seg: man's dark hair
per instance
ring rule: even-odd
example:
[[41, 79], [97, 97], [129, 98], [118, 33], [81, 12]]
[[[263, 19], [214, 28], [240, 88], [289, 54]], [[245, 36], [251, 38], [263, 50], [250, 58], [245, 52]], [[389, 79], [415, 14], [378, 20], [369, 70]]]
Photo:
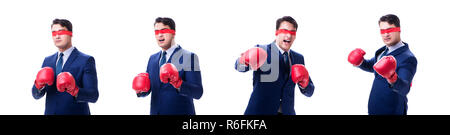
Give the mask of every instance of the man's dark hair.
[[166, 17], [159, 17], [155, 19], [155, 21], [154, 25], [157, 23], [164, 23], [162, 24], [167, 25], [171, 28], [169, 29], [175, 30], [175, 23], [173, 19]]
[[62, 27], [66, 27], [68, 30], [69, 31], [73, 32], [72, 31], [72, 25], [70, 21], [65, 19], [54, 19], [52, 24], [51, 27], [56, 24], [58, 24], [62, 26]]
[[380, 24], [380, 22], [386, 22], [390, 24], [394, 24], [396, 27], [400, 27], [400, 22], [399, 18], [395, 15], [393, 14], [388, 14], [386, 15], [385, 15], [380, 18], [378, 23]]
[[280, 26], [281, 23], [285, 21], [286, 21], [294, 25], [294, 26], [297, 31], [298, 25], [294, 18], [293, 18], [289, 16], [284, 16], [281, 18], [277, 19], [276, 24], [276, 30], [278, 30]]

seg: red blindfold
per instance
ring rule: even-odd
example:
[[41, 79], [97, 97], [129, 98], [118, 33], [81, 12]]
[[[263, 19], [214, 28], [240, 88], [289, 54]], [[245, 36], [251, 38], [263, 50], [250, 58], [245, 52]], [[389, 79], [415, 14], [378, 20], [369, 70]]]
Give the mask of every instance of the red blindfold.
[[384, 29], [380, 30], [381, 35], [382, 34], [394, 32], [400, 32], [400, 30], [401, 32], [400, 27], [395, 27], [393, 28]]
[[67, 35], [72, 36], [72, 32], [70, 31], [60, 30], [62, 31], [54, 31], [52, 32], [52, 36], [61, 35]]
[[175, 35], [175, 30], [169, 29], [163, 29], [161, 30], [155, 30], [155, 35], [157, 35], [161, 33], [162, 34], [166, 33], [170, 33]]
[[284, 29], [280, 29], [276, 31], [276, 35], [281, 34], [279, 33], [287, 34], [296, 35], [296, 31], [291, 31]]

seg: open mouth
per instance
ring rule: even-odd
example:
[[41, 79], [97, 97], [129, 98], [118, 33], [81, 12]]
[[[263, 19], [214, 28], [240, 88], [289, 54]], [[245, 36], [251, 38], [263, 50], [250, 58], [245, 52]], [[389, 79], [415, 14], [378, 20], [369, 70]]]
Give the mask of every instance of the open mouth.
[[290, 43], [292, 41], [290, 40], [283, 40], [284, 43]]
[[166, 41], [164, 40], [166, 39], [160, 39], [157, 41], [162, 42]]

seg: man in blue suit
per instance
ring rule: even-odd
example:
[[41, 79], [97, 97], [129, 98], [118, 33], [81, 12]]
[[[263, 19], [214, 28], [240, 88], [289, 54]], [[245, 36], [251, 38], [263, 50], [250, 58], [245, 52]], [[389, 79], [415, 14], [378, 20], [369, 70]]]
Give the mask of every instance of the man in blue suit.
[[[71, 41], [72, 35], [72, 26], [71, 22], [65, 19], [55, 19], [51, 26], [53, 42], [58, 49], [58, 52], [45, 58], [42, 66], [43, 68], [38, 74], [32, 89], [32, 96], [36, 99], [41, 99], [46, 93], [45, 115], [90, 115], [90, 112], [88, 102], [95, 103], [97, 100], [99, 95], [97, 85], [97, 78], [95, 62], [93, 57], [83, 53], [73, 46]], [[65, 77], [71, 77], [72, 82], [65, 83], [70, 79], [58, 77], [57, 81], [54, 78], [61, 73], [65, 73], [66, 72], [70, 73], [70, 75]], [[62, 89], [62, 87], [70, 87], [73, 89]]]
[[157, 43], [161, 48], [161, 50], [150, 56], [146, 72], [140, 74], [135, 78], [140, 78], [142, 74], [145, 74], [142, 79], [135, 79], [133, 82], [133, 88], [136, 92], [138, 97], [143, 97], [148, 96], [152, 91], [150, 110], [150, 115], [196, 115], [193, 99], [200, 99], [203, 93], [203, 89], [202, 84], [198, 58], [196, 54], [188, 51], [184, 49], [179, 45], [175, 43], [175, 23], [173, 19], [164, 17], [157, 17], [154, 24], [155, 32], [155, 36]]
[[401, 40], [400, 35], [400, 20], [396, 15], [388, 14], [380, 18], [378, 23], [381, 31], [381, 36], [385, 45], [375, 52], [375, 57], [365, 61], [364, 56], [365, 53], [362, 49], [358, 48], [351, 52], [348, 57], [348, 61], [355, 66], [356, 66], [365, 71], [373, 73], [375, 77], [373, 83], [368, 104], [368, 111], [369, 115], [406, 115], [408, 107], [407, 104], [407, 95], [410, 90], [412, 80], [416, 71], [417, 64], [417, 60], [414, 55], [409, 49], [409, 45]]
[[[305, 81], [298, 82], [295, 74], [300, 71], [295, 70], [294, 65], [300, 65], [304, 68], [304, 56], [290, 49], [296, 37], [297, 25], [296, 21], [291, 16], [285, 16], [276, 20], [276, 37], [275, 41], [267, 45], [257, 45], [258, 49], [251, 49], [241, 54], [241, 57], [236, 60], [235, 69], [240, 72], [246, 72], [253, 68], [253, 90], [248, 105], [244, 114], [247, 115], [295, 115], [294, 104], [294, 92], [297, 83], [301, 93], [308, 97], [312, 96], [315, 88], [313, 83], [308, 75], [301, 80]], [[306, 69], [304, 69], [303, 75], [307, 74]], [[267, 55], [267, 61], [264, 59]], [[257, 63], [264, 63], [262, 65]]]

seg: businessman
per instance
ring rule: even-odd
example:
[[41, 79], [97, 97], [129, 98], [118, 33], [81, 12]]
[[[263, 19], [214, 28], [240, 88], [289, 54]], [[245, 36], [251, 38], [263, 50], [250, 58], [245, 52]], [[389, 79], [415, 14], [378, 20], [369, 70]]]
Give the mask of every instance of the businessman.
[[312, 97], [315, 88], [307, 70], [306, 69], [303, 55], [291, 49], [291, 47], [296, 38], [296, 34], [298, 26], [297, 22], [291, 16], [284, 16], [276, 21], [275, 41], [267, 45], [259, 45], [244, 52], [235, 62], [235, 69], [240, 72], [246, 72], [252, 69], [253, 73], [253, 90], [248, 105], [244, 114], [247, 115], [295, 115], [294, 104], [294, 95], [296, 83], [297, 83], [301, 93], [308, 97]]
[[200, 68], [199, 67], [198, 57], [195, 53], [187, 51], [179, 45], [175, 43], [175, 23], [173, 19], [165, 17], [157, 17], [154, 24], [156, 42], [162, 50], [150, 56], [148, 63], [146, 72], [138, 74], [134, 79], [132, 88], [134, 89], [138, 97], [143, 97], [147, 96], [151, 93], [150, 115], [196, 115], [193, 99], [200, 99], [203, 93]]
[[408, 107], [407, 102], [407, 95], [410, 91], [411, 83], [416, 72], [417, 64], [417, 60], [413, 53], [409, 50], [409, 45], [401, 40], [400, 20], [396, 15], [388, 14], [380, 18], [378, 22], [382, 39], [385, 45], [376, 51], [374, 57], [368, 60], [364, 59], [365, 52], [362, 49], [358, 48], [352, 51], [348, 56], [348, 61], [353, 65], [365, 71], [373, 73], [375, 78], [373, 82], [368, 104], [368, 111], [369, 115], [406, 115]]
[[90, 111], [88, 103], [94, 103], [97, 101], [99, 94], [97, 84], [97, 76], [94, 57], [80, 52], [77, 48], [72, 45], [72, 26], [71, 22], [65, 19], [55, 19], [51, 25], [52, 37], [54, 43], [58, 50], [56, 53], [45, 58], [41, 69], [37, 75], [32, 90], [32, 96], [36, 99], [40, 99], [46, 94], [45, 115], [90, 115]]

